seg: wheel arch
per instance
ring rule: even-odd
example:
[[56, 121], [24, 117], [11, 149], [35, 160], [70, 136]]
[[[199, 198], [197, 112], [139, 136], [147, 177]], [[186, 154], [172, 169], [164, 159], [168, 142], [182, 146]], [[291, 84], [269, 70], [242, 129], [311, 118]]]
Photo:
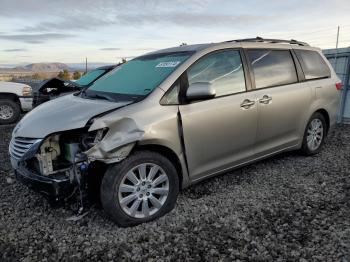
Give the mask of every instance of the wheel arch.
[[326, 122], [326, 132], [328, 133], [330, 126], [330, 117], [328, 111], [323, 108], [321, 108], [317, 110], [313, 113], [320, 113], [325, 118]]
[[162, 154], [165, 157], [173, 164], [176, 170], [179, 177], [179, 183], [180, 189], [186, 186], [187, 186], [188, 181], [187, 177], [187, 173], [185, 172], [184, 171], [182, 163], [179, 157], [173, 150], [166, 146], [157, 144], [136, 144], [133, 149], [132, 151], [141, 151], [145, 150], [154, 152]]
[[17, 103], [20, 103], [19, 97], [16, 94], [12, 93], [0, 92], [0, 99], [8, 99], [13, 101]]

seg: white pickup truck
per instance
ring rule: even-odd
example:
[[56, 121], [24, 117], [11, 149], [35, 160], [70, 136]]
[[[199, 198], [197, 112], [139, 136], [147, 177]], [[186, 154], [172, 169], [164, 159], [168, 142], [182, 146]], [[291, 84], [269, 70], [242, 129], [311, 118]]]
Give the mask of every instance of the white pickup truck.
[[28, 111], [32, 109], [32, 88], [28, 85], [19, 83], [9, 82], [4, 82], [0, 81], [0, 124], [10, 124], [15, 122], [19, 119], [21, 112]]

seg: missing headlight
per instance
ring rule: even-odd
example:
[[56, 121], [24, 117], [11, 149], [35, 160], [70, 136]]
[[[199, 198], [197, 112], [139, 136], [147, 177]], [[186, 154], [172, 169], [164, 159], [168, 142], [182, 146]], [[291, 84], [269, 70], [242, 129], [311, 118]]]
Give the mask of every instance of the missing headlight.
[[93, 131], [87, 133], [82, 136], [81, 143], [83, 147], [84, 151], [88, 150], [100, 142], [108, 132], [108, 128], [105, 128], [101, 129]]
[[53, 173], [54, 173], [54, 161], [58, 159], [58, 158], [61, 154], [61, 152], [59, 144], [59, 135], [55, 135], [46, 139], [41, 146], [39, 152], [36, 156], [37, 158], [39, 163], [39, 167], [41, 174], [45, 175], [49, 175]]
[[35, 156], [36, 161], [33, 162], [33, 168], [42, 174], [47, 176], [55, 173], [64, 171], [71, 168], [74, 164], [82, 162], [86, 160], [84, 152], [90, 149], [97, 144], [100, 143], [109, 130], [105, 128], [89, 132], [85, 129], [78, 129], [51, 135], [45, 139]]

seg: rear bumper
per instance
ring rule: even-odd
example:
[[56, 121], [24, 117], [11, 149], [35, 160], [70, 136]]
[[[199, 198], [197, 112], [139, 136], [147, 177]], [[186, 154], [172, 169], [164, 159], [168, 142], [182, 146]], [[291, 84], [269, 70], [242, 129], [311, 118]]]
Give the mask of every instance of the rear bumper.
[[52, 200], [59, 201], [64, 199], [72, 193], [74, 189], [74, 187], [69, 178], [65, 177], [64, 174], [58, 174], [54, 176], [50, 176], [46, 177], [46, 176], [39, 175], [29, 170], [24, 167], [18, 166], [15, 170], [16, 179], [33, 190], [43, 194]]

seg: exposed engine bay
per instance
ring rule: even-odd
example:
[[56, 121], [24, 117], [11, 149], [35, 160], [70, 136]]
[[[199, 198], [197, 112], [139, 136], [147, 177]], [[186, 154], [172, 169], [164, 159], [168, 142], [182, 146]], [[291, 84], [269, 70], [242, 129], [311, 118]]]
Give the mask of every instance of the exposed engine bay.
[[87, 194], [87, 181], [88, 175], [91, 171], [95, 173], [92, 177], [97, 178], [96, 173], [96, 163], [92, 163], [85, 152], [96, 145], [102, 140], [108, 129], [101, 129], [96, 131], [88, 132], [84, 129], [78, 129], [50, 135], [43, 141], [35, 155], [24, 162], [27, 169], [39, 174], [44, 177], [58, 181], [68, 180], [70, 185], [69, 187], [68, 194], [64, 195], [64, 198], [57, 197], [54, 201], [63, 200], [74, 196], [78, 196], [79, 213], [88, 205], [84, 204]]
[[[46, 119], [38, 118], [38, 122], [48, 121], [60, 112], [69, 107], [68, 113], [75, 108], [80, 108], [71, 115], [62, 118], [57, 125], [54, 121], [49, 125], [42, 125], [43, 128], [33, 128], [24, 118], [15, 132], [16, 136], [12, 137], [12, 146], [9, 152], [21, 151], [22, 141], [29, 150], [23, 153], [22, 158], [13, 163], [18, 179], [25, 184], [48, 197], [48, 200], [56, 205], [65, 202], [70, 199], [78, 201], [68, 202], [77, 204], [78, 213], [82, 212], [93, 203], [99, 202], [102, 178], [111, 164], [117, 163], [128, 157], [134, 147], [138, 145], [145, 133], [132, 117], [121, 117], [110, 122], [106, 116], [117, 109], [132, 103], [134, 101], [124, 101], [112, 103], [93, 99], [85, 99], [74, 96], [66, 96], [57, 103], [53, 103], [50, 107], [41, 106], [36, 109], [37, 112], [49, 110], [51, 112]], [[86, 120], [87, 112], [95, 117]], [[23, 137], [21, 134], [24, 129], [29, 138]], [[71, 128], [62, 130], [62, 126], [71, 126]], [[29, 134], [27, 130], [33, 130], [33, 134]], [[64, 106], [59, 103], [67, 100]], [[33, 137], [43, 137], [38, 139]]]
[[95, 132], [82, 132], [82, 130], [78, 130], [59, 134], [55, 134], [47, 138], [42, 144], [38, 152], [35, 156], [38, 162], [37, 170], [43, 175], [46, 176], [61, 172], [70, 172], [72, 166], [86, 162], [85, 164], [88, 165], [88, 160], [86, 154], [83, 153], [101, 141], [107, 130], [102, 129]]
[[[49, 189], [42, 190], [37, 189], [51, 198], [52, 195], [55, 202], [69, 198], [77, 193], [81, 203], [91, 186], [100, 189], [98, 185], [100, 177], [101, 180], [109, 164], [120, 162], [128, 156], [144, 132], [138, 128], [134, 120], [127, 118], [122, 118], [108, 127], [102, 124], [94, 125], [96, 119], [92, 118], [85, 127], [52, 133], [39, 141], [41, 142], [36, 146], [31, 146], [35, 149], [26, 155], [19, 164], [23, 173], [30, 172], [29, 176], [34, 176], [39, 180], [43, 180], [42, 184], [48, 185]], [[20, 141], [16, 144], [21, 147]], [[111, 128], [114, 132], [108, 132]]]

